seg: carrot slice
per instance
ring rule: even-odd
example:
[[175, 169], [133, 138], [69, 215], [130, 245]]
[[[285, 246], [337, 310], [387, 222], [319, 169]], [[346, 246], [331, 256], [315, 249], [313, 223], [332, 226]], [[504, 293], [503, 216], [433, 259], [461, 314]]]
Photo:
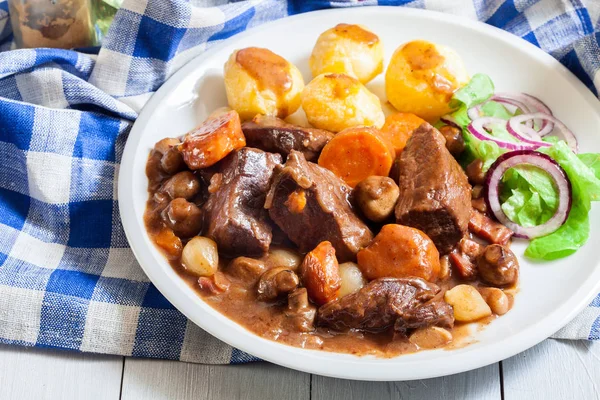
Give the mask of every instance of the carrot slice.
[[367, 177], [375, 175], [380, 176], [388, 176], [395, 154], [392, 145], [381, 133], [378, 129], [368, 127], [347, 128], [336, 135], [323, 149], [318, 161], [319, 165], [330, 170], [352, 187]]
[[438, 279], [440, 271], [439, 253], [431, 239], [424, 233], [418, 229], [396, 224], [389, 224], [384, 226], [369, 245], [358, 252], [357, 259], [359, 267], [368, 280], [386, 277], [393, 277], [400, 278], [413, 276], [422, 278], [433, 283]]
[[404, 148], [413, 131], [426, 121], [412, 113], [407, 113], [399, 112], [388, 116], [385, 121], [384, 125], [381, 129], [382, 132], [390, 141], [398, 155]]
[[190, 169], [195, 170], [211, 166], [218, 162], [234, 150], [244, 147], [246, 143], [242, 130], [239, 115], [235, 110], [214, 115], [206, 120], [199, 126], [185, 136], [183, 143], [180, 146], [180, 150], [186, 163]]

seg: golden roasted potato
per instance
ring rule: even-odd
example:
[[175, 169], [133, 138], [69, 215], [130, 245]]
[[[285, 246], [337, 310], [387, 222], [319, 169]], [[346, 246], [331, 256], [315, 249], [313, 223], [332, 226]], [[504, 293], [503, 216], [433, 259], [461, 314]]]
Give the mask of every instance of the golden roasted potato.
[[414, 113], [418, 116], [431, 122], [450, 111], [449, 102], [454, 92], [468, 82], [469, 77], [461, 58], [450, 48], [422, 40], [415, 40], [400, 46], [393, 55], [386, 72], [385, 83], [387, 99], [400, 112]]
[[331, 73], [317, 76], [304, 88], [302, 95], [302, 106], [310, 124], [317, 128], [338, 132], [347, 128], [359, 126], [373, 126], [380, 128], [383, 124], [385, 119], [379, 98], [371, 92], [355, 78], [342, 74]]
[[314, 78], [323, 73], [342, 73], [357, 78], [361, 83], [365, 84], [383, 71], [383, 60], [384, 52], [382, 43], [376, 35], [363, 26], [342, 23], [322, 33], [317, 40], [309, 60], [310, 68]]
[[423, 349], [433, 349], [441, 347], [452, 341], [453, 337], [449, 331], [444, 328], [433, 326], [418, 329], [413, 332], [409, 338], [409, 341], [414, 344]]
[[472, 285], [460, 284], [445, 292], [444, 298], [446, 302], [452, 306], [453, 308], [456, 321], [465, 322], [472, 322], [491, 315], [492, 311], [480, 293]]
[[229, 106], [238, 112], [242, 120], [247, 120], [252, 118], [257, 114], [271, 115], [283, 118], [295, 112], [300, 106], [300, 98], [304, 85], [303, 78], [298, 68], [280, 56], [266, 49], [253, 47], [234, 51], [225, 65], [224, 70], [224, 78], [227, 97]]

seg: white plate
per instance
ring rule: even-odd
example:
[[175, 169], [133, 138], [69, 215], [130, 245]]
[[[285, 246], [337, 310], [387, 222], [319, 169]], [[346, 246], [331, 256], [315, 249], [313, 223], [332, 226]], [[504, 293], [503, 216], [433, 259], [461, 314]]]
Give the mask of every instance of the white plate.
[[[513, 249], [520, 259], [521, 267], [520, 291], [512, 310], [475, 335], [476, 343], [460, 349], [427, 351], [388, 359], [356, 356], [295, 348], [260, 338], [207, 306], [177, 275], [153, 245], [144, 228], [143, 216], [147, 195], [147, 180], [144, 170], [149, 151], [160, 138], [182, 135], [199, 123], [215, 108], [226, 105], [222, 74], [223, 65], [233, 50], [249, 46], [267, 47], [297, 65], [309, 82], [308, 57], [319, 33], [341, 22], [364, 24], [378, 34], [384, 43], [387, 61], [396, 47], [406, 41], [421, 38], [451, 46], [462, 56], [470, 73], [483, 72], [491, 76], [499, 91], [524, 91], [542, 98], [577, 135], [582, 152], [600, 152], [600, 104], [582, 83], [557, 61], [534, 46], [508, 33], [484, 24], [449, 15], [405, 8], [383, 7], [363, 7], [354, 9], [332, 10], [303, 14], [264, 25], [235, 36], [188, 63], [158, 90], [141, 113], [130, 134], [122, 159], [119, 180], [119, 203], [124, 228], [134, 253], [147, 275], [168, 300], [191, 320], [210, 333], [233, 346], [266, 360], [291, 368], [333, 377], [367, 380], [406, 380], [427, 378], [457, 373], [491, 364], [525, 350], [546, 338], [563, 326], [588, 304], [600, 288], [600, 265], [594, 244], [598, 244], [600, 237], [600, 207], [595, 204], [591, 217], [591, 234], [588, 244], [571, 257], [555, 262], [534, 263], [522, 258], [525, 243], [515, 243]], [[383, 76], [379, 76], [369, 87], [379, 95], [383, 95]]]

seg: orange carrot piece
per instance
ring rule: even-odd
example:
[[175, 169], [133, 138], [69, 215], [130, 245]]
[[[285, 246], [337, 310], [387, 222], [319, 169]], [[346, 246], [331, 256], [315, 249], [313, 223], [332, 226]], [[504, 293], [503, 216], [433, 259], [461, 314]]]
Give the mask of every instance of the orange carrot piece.
[[244, 147], [246, 143], [245, 137], [242, 132], [240, 119], [237, 111], [229, 111], [210, 117], [199, 126], [185, 136], [183, 143], [180, 146], [180, 150], [186, 163], [190, 169], [195, 170], [211, 166], [218, 162], [234, 150]]
[[392, 145], [381, 133], [377, 128], [359, 127], [346, 129], [335, 135], [323, 149], [318, 161], [319, 165], [330, 170], [352, 187], [369, 176], [388, 176], [395, 156]]
[[309, 298], [318, 305], [323, 305], [330, 301], [337, 299], [341, 283], [341, 279], [339, 275], [339, 266], [335, 254], [335, 250], [329, 241], [322, 242], [314, 249], [306, 255], [300, 267], [300, 271], [303, 283], [307, 290]]
[[424, 233], [418, 229], [396, 224], [388, 224], [381, 229], [369, 246], [359, 251], [357, 255], [358, 266], [368, 280], [386, 277], [392, 277], [401, 278], [413, 276], [419, 277], [431, 282], [435, 281], [439, 278], [440, 268], [439, 253], [431, 239]]
[[384, 125], [381, 130], [392, 144], [397, 155], [404, 149], [408, 140], [411, 136], [413, 131], [426, 121], [412, 113], [407, 113], [399, 112], [389, 115], [386, 119]]

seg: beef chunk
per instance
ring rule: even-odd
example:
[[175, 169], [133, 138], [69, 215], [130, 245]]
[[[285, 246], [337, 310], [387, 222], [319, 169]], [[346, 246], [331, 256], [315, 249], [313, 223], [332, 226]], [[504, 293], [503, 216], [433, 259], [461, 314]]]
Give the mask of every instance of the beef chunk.
[[436, 296], [435, 298], [415, 309], [406, 313], [403, 318], [397, 319], [393, 329], [404, 334], [409, 329], [416, 329], [431, 326], [436, 326], [448, 328], [452, 328], [454, 324], [454, 312], [452, 307], [441, 298], [441, 296]]
[[333, 133], [323, 130], [311, 128], [306, 128], [289, 124], [278, 118], [258, 114], [252, 121], [248, 121], [242, 124], [242, 129], [248, 145], [259, 148], [263, 150], [280, 154], [285, 157], [293, 150], [301, 151], [309, 162], [317, 159], [319, 154], [322, 149], [333, 137]]
[[317, 321], [318, 325], [341, 331], [352, 329], [357, 329], [377, 332], [394, 326], [395, 330], [403, 332], [407, 329], [436, 325], [444, 327], [452, 327], [454, 322], [453, 309], [441, 299], [439, 287], [420, 278], [381, 278], [372, 281], [357, 292], [345, 296], [338, 300], [326, 304], [319, 308], [317, 315]]
[[265, 204], [271, 218], [304, 253], [310, 251], [323, 241], [329, 241], [335, 249], [337, 258], [341, 262], [353, 260], [357, 252], [371, 241], [373, 234], [365, 224], [356, 216], [348, 200], [351, 189], [330, 171], [313, 163], [307, 162], [302, 153], [292, 150], [284, 167], [276, 167], [275, 176], [267, 197]]
[[399, 166], [399, 181], [400, 195], [395, 212], [398, 223], [417, 228], [425, 232], [433, 241], [441, 254], [447, 254], [466, 233], [471, 209], [471, 188], [464, 173], [459, 165], [445, 147], [445, 138], [434, 128], [425, 122], [418, 128], [413, 133], [400, 157]]
[[209, 198], [204, 206], [206, 234], [218, 244], [219, 252], [229, 256], [252, 255], [260, 256], [268, 250], [272, 237], [272, 233], [267, 213], [263, 207], [265, 197], [273, 171], [274, 167], [281, 163], [281, 157], [277, 154], [267, 153], [261, 150], [246, 147], [232, 153], [219, 164], [219, 171], [211, 177], [210, 192]]

